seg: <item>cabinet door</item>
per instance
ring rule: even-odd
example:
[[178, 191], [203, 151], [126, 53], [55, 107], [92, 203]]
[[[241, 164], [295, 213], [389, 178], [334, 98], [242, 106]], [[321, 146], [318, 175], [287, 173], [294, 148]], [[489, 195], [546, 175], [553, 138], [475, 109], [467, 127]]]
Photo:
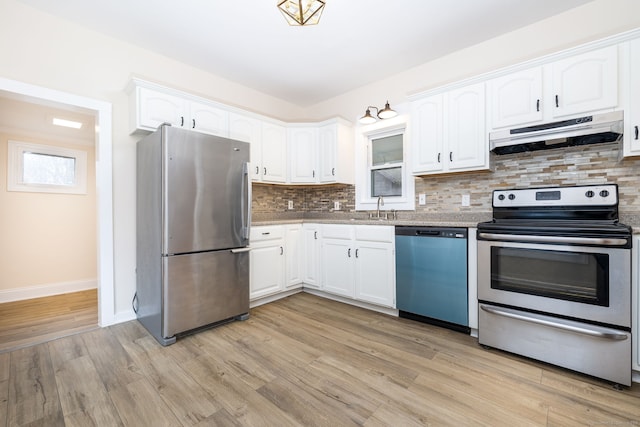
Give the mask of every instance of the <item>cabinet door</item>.
[[389, 307], [395, 307], [395, 262], [393, 244], [389, 243], [360, 241], [356, 241], [355, 257], [356, 275], [356, 298], [368, 302]]
[[640, 72], [640, 39], [636, 39], [629, 42], [629, 57], [630, 62], [629, 73], [627, 79], [628, 89], [628, 107], [625, 111], [624, 156], [636, 156], [640, 155], [640, 79], [637, 77]]
[[610, 108], [615, 107], [618, 103], [617, 68], [617, 45], [586, 53], [555, 62], [551, 65], [552, 69], [552, 117], [558, 117]]
[[448, 109], [447, 122], [449, 150], [444, 154], [449, 164], [449, 170], [457, 170], [476, 169], [487, 166], [488, 152], [488, 137], [485, 131], [485, 88], [484, 83], [479, 83], [448, 92]]
[[229, 113], [225, 110], [206, 104], [194, 102], [190, 102], [190, 122], [185, 127], [187, 126], [192, 129], [200, 132], [223, 137], [229, 137]]
[[286, 129], [282, 126], [270, 123], [263, 123], [262, 128], [262, 149], [261, 153], [262, 163], [262, 180], [268, 182], [286, 182]]
[[320, 254], [321, 250], [320, 227], [316, 225], [304, 224], [303, 227], [303, 254], [302, 259], [303, 281], [305, 286], [312, 287], [317, 289], [321, 288], [321, 279], [320, 275], [321, 267], [321, 261]]
[[324, 183], [327, 182], [336, 182], [337, 154], [338, 138], [337, 125], [329, 125], [319, 128], [318, 143], [320, 155], [319, 176], [319, 181]]
[[301, 287], [302, 283], [302, 225], [300, 224], [286, 226], [285, 255], [285, 269], [286, 275], [285, 286], [288, 290], [297, 287]]
[[535, 68], [518, 72], [491, 80], [488, 84], [488, 88], [490, 100], [491, 129], [534, 123], [543, 120], [542, 101], [542, 67]]
[[412, 126], [413, 173], [437, 171], [444, 170], [444, 161], [443, 146], [445, 138], [443, 125], [444, 121], [444, 110], [443, 95], [439, 94], [422, 100], [416, 101], [411, 104]]
[[288, 129], [288, 145], [289, 149], [288, 153], [290, 173], [290, 177], [289, 181], [293, 183], [318, 183], [318, 161], [317, 128], [294, 128]]
[[284, 250], [282, 240], [275, 243], [264, 246], [257, 246], [252, 249], [250, 253], [250, 299], [258, 298], [281, 291], [284, 287]]
[[138, 128], [141, 128], [154, 131], [163, 123], [169, 123], [173, 126], [183, 127], [187, 119], [186, 115], [187, 105], [184, 99], [142, 87], [138, 87]]
[[262, 176], [261, 172], [262, 166], [262, 142], [261, 138], [262, 132], [262, 122], [258, 120], [234, 113], [230, 113], [229, 118], [229, 138], [250, 143], [251, 176], [254, 181], [259, 181]]
[[323, 277], [323, 290], [327, 292], [333, 293], [352, 298], [354, 297], [355, 278], [354, 271], [354, 253], [351, 240], [331, 239], [323, 239], [322, 243]]

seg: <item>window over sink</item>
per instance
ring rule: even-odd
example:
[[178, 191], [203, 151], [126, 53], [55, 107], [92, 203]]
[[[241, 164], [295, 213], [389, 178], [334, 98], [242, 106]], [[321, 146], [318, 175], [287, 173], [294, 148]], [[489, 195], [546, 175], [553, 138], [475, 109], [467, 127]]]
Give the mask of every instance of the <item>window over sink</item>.
[[406, 131], [406, 123], [400, 117], [362, 128], [360, 147], [357, 151], [356, 180], [356, 210], [375, 210], [378, 206], [378, 201], [381, 196], [384, 202], [382, 210], [411, 210], [415, 209], [414, 192], [414, 180], [407, 168], [408, 150], [408, 140], [405, 135]]

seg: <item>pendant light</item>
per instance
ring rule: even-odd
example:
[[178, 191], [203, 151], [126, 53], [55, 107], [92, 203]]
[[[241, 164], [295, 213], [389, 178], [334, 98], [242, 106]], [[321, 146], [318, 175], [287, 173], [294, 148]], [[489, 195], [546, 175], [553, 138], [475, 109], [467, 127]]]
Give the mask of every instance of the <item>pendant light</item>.
[[289, 24], [290, 25], [295, 26], [314, 25], [318, 23], [326, 1], [318, 0], [285, 0], [283, 1], [279, 1], [277, 6]]
[[398, 113], [394, 110], [390, 108], [389, 102], [387, 101], [383, 109], [379, 109], [374, 106], [368, 106], [366, 110], [365, 115], [360, 118], [359, 121], [362, 124], [371, 124], [377, 121], [376, 117], [372, 116], [370, 109], [375, 109], [377, 118], [382, 119], [387, 119], [395, 117]]

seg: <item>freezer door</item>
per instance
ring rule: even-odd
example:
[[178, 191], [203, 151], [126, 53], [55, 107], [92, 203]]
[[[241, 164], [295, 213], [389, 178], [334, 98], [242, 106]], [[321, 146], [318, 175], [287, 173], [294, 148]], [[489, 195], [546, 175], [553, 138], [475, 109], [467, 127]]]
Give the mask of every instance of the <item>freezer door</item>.
[[230, 250], [219, 251], [163, 257], [164, 271], [163, 297], [164, 301], [163, 320], [163, 337], [168, 338], [180, 333], [244, 314], [249, 312], [249, 251], [235, 253]]
[[247, 143], [175, 128], [164, 126], [163, 151], [163, 193], [164, 229], [163, 254], [178, 254], [220, 249], [243, 247], [248, 245], [248, 236], [246, 231], [250, 206], [246, 165], [249, 160], [250, 147]]

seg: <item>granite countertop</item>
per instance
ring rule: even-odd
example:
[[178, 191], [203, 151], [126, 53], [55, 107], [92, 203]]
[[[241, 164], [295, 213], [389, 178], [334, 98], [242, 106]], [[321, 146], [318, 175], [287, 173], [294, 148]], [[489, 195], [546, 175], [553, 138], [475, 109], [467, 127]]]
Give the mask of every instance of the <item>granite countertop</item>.
[[[451, 227], [464, 227], [471, 228], [476, 227], [479, 222], [490, 221], [492, 217], [492, 212], [458, 212], [436, 213], [419, 213], [399, 211], [396, 219], [387, 220], [369, 219], [368, 212], [337, 212], [323, 213], [309, 212], [305, 213], [299, 212], [288, 212], [253, 214], [252, 225], [256, 226], [298, 223], [354, 224], [400, 226], [428, 226]], [[620, 223], [631, 226], [634, 234], [640, 234], [640, 212], [620, 212]]]

